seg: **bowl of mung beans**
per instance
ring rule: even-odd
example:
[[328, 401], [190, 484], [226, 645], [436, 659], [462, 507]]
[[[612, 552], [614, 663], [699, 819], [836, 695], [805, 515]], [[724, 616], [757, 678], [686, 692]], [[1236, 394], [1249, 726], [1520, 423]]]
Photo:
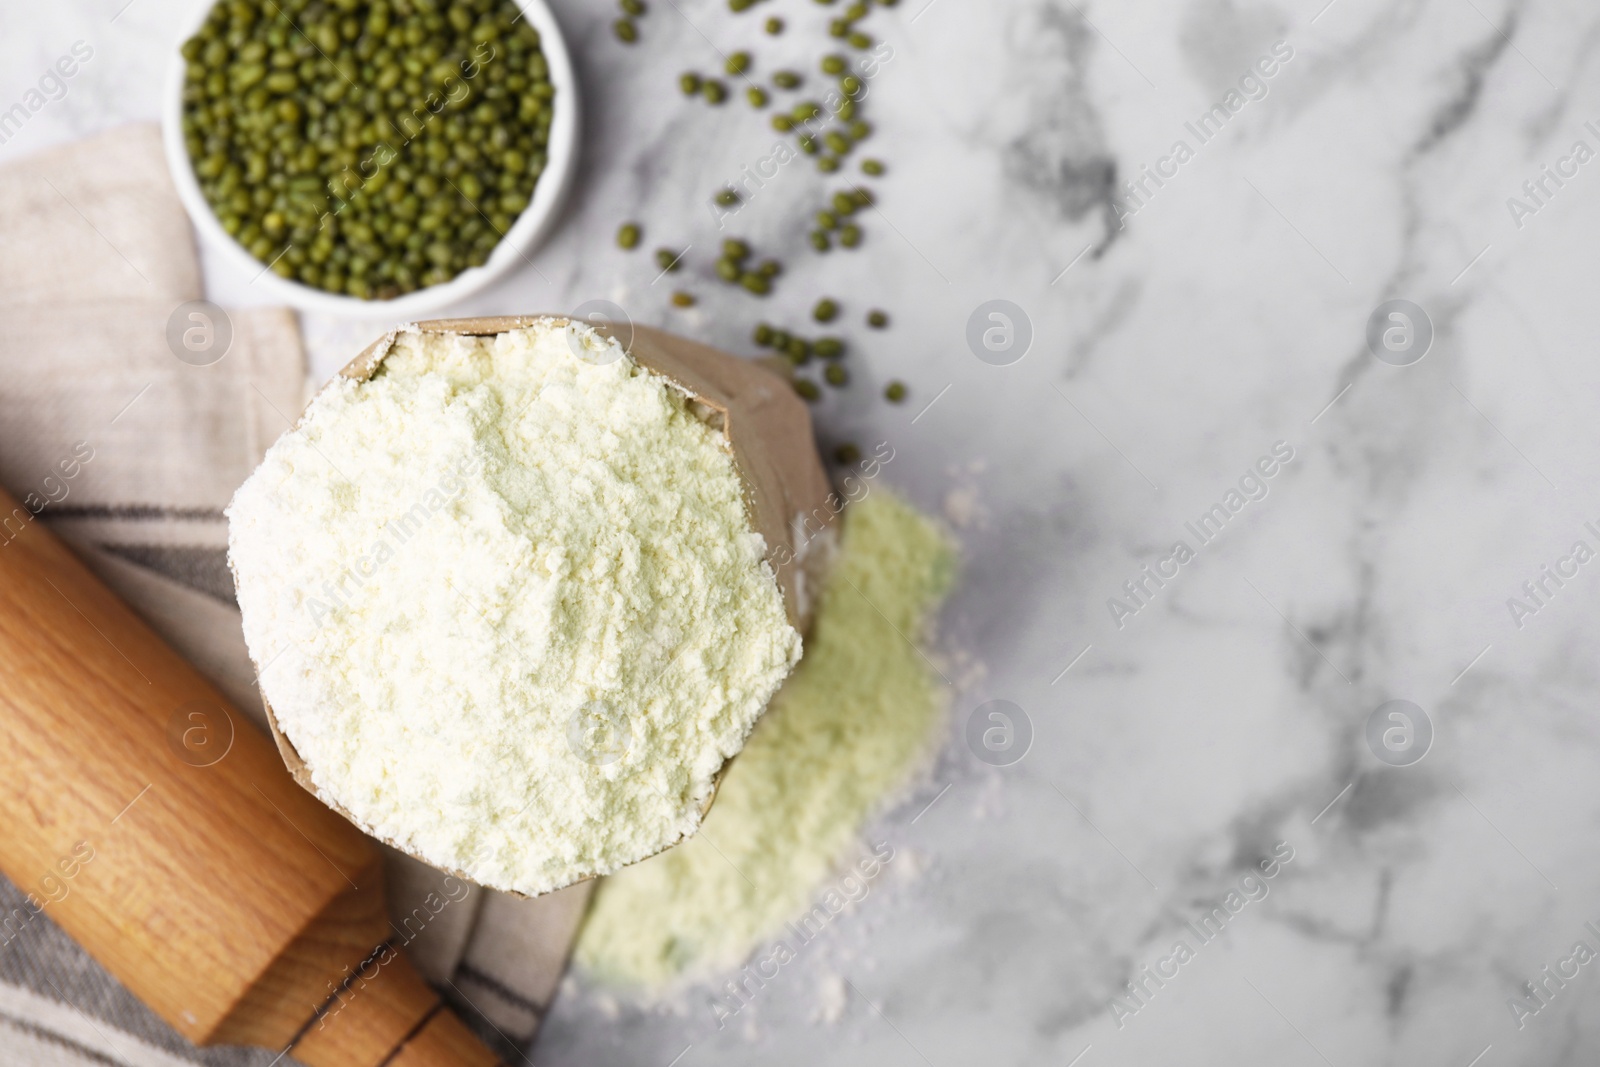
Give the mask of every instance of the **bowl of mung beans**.
[[163, 127], [167, 161], [181, 198], [205, 245], [215, 249], [269, 296], [304, 310], [402, 318], [438, 309], [471, 294], [522, 262], [551, 228], [574, 171], [579, 123], [575, 76], [558, 27], [544, 0], [217, 0], [203, 7], [171, 64]]

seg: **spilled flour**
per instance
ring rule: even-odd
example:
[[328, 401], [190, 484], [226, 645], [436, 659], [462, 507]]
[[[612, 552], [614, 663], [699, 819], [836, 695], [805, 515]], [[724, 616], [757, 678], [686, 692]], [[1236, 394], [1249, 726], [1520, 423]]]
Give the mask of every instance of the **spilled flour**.
[[845, 516], [841, 551], [823, 592], [804, 659], [759, 722], [739, 757], [731, 763], [700, 835], [667, 852], [621, 871], [601, 883], [576, 949], [577, 963], [606, 981], [653, 986], [738, 966], [763, 939], [812, 908], [840, 861], [877, 866], [872, 857], [860, 861], [853, 846], [860, 828], [930, 755], [948, 702], [947, 687], [908, 639], [919, 640], [952, 581], [954, 557], [949, 541], [935, 524], [881, 488], [851, 507]]

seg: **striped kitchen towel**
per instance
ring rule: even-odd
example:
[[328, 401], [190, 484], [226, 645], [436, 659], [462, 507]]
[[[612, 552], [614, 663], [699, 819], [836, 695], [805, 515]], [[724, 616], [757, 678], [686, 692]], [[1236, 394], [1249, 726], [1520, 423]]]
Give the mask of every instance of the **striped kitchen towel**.
[[[265, 723], [226, 564], [225, 505], [274, 439], [298, 416], [310, 393], [296, 317], [285, 309], [227, 310], [207, 305], [191, 230], [167, 172], [157, 127], [135, 124], [0, 166], [0, 418], [0, 481], [24, 506], [0, 521], [10, 537], [20, 524], [41, 520], [72, 544], [96, 572], [263, 728]], [[589, 883], [531, 901], [482, 890], [442, 892], [442, 873], [386, 849], [390, 911], [396, 936], [421, 971], [508, 1062], [520, 1063], [559, 981], [589, 895]], [[0, 877], [0, 1062], [7, 1067], [86, 1067], [90, 1065], [262, 1067], [277, 1060], [277, 1050], [194, 1048], [130, 995], [10, 883]]]

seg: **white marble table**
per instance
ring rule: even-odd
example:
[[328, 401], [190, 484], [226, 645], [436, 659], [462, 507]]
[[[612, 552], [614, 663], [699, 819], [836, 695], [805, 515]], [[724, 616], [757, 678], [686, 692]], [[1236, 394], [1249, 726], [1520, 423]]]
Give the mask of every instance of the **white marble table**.
[[[722, 1032], [694, 996], [674, 1010], [640, 1010], [573, 983], [559, 1000], [536, 1049], [541, 1063], [736, 1064], [1437, 1064], [1592, 1063], [1600, 1053], [1600, 968], [1572, 955], [1578, 941], [1600, 951], [1600, 720], [1590, 647], [1600, 610], [1600, 378], [1597, 354], [1600, 218], [1600, 12], [1573, 0], [1127, 4], [1065, 0], [909, 0], [871, 20], [895, 54], [872, 85], [873, 151], [892, 166], [860, 252], [817, 257], [804, 246], [805, 215], [829, 183], [803, 165], [789, 168], [739, 215], [737, 231], [791, 266], [766, 304], [697, 278], [698, 308], [672, 310], [647, 258], [613, 248], [618, 222], [644, 220], [647, 245], [714, 241], [705, 195], [769, 150], [774, 135], [737, 99], [718, 111], [681, 102], [674, 76], [756, 36], [755, 19], [781, 11], [792, 29], [757, 55], [812, 60], [825, 7], [776, 0], [737, 20], [714, 0], [654, 0], [633, 50], [611, 38], [609, 5], [558, 0], [588, 95], [583, 171], [565, 223], [528, 267], [456, 311], [567, 310], [590, 297], [743, 352], [756, 318], [795, 322], [822, 293], [894, 314], [890, 332], [855, 330], [857, 386], [817, 409], [823, 439], [893, 443], [892, 483], [959, 524], [966, 570], [941, 627], [958, 689], [945, 755], [918, 792], [869, 831], [898, 850], [893, 876]], [[158, 110], [159, 69], [184, 5], [146, 0], [35, 6], [9, 2], [0, 39], [1, 107], [80, 38], [96, 51], [69, 88], [0, 149], [0, 159]], [[1024, 708], [1035, 737], [1019, 763], [988, 767], [962, 741], [969, 713], [993, 698]], [[1034, 336], [1025, 357], [1005, 367], [980, 362], [964, 339], [970, 314], [991, 298], [1023, 308]], [[1426, 760], [1387, 766], [1367, 742], [1368, 717], [1396, 698], [1421, 706], [1435, 733]], [[1431, 320], [1431, 348], [1377, 359], [1365, 339], [1373, 309], [1393, 297], [1415, 302]], [[318, 375], [327, 375], [374, 331], [370, 326], [306, 321]], [[1206, 941], [1192, 925], [1242, 883], [1222, 933]], [[211, 271], [219, 303], [250, 301], [247, 280]], [[1227, 524], [1204, 542], [1189, 525], [1220, 503]], [[1539, 1012], [1512, 1010], [1529, 980], [1545, 983]], [[893, 376], [913, 387], [902, 408], [876, 397]], [[1279, 848], [1273, 877], [1240, 882]]]

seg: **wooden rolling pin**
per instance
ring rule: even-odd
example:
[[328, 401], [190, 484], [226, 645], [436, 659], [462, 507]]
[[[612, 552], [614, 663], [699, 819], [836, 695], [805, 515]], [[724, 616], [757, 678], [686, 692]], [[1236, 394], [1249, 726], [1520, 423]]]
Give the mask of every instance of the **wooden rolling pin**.
[[248, 1044], [283, 1050], [310, 1067], [474, 1067], [498, 1063], [395, 948], [385, 911], [379, 856], [369, 840], [294, 783], [270, 742], [9, 495], [0, 489], [0, 747], [0, 870], [141, 1000], [196, 1044]]

